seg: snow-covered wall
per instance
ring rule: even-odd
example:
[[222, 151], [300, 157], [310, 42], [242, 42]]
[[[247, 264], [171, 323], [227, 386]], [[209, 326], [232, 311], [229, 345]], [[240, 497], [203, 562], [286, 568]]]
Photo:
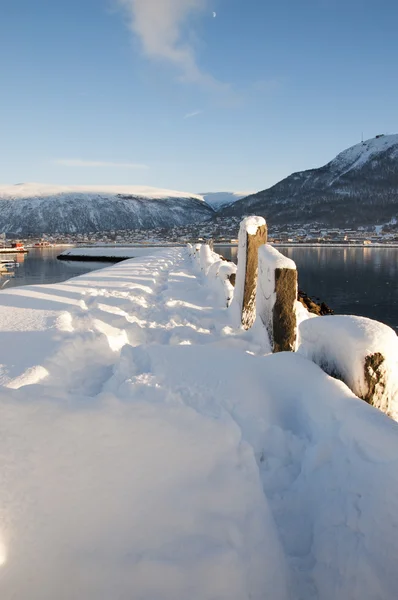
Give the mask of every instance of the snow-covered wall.
[[398, 418], [398, 338], [395, 332], [385, 324], [364, 317], [339, 315], [312, 318], [302, 321], [299, 326], [299, 335], [300, 343], [298, 351], [319, 365], [326, 372], [343, 380], [357, 396], [366, 400], [375, 406], [396, 419]]
[[271, 346], [275, 351], [296, 349], [297, 328], [296, 321], [297, 277], [296, 264], [267, 243], [266, 245], [260, 247], [258, 253], [258, 279], [256, 309], [258, 315], [267, 329], [270, 338]]
[[225, 260], [218, 254], [211, 250], [210, 246], [206, 244], [198, 244], [195, 247], [188, 243], [188, 249], [191, 255], [196, 261], [202, 272], [210, 279], [220, 283], [225, 295], [227, 306], [231, 304], [234, 294], [234, 284], [237, 268], [235, 264]]

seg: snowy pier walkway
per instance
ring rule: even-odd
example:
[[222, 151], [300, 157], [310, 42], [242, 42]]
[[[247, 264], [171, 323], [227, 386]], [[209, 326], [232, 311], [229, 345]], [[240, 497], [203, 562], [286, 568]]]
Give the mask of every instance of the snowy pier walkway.
[[398, 587], [398, 424], [354, 396], [344, 384], [327, 376], [317, 365], [292, 352], [264, 356], [267, 348], [255, 328], [247, 332], [236, 326], [221, 290], [209, 285], [185, 248], [157, 250], [153, 255], [130, 260], [58, 284], [7, 289], [0, 292], [0, 595], [3, 600], [132, 600], [395, 600]]

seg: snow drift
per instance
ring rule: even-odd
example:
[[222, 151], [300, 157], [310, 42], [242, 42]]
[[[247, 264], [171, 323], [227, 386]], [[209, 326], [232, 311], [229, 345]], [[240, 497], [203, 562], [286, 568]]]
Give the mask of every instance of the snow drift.
[[328, 373], [342, 379], [356, 395], [364, 399], [370, 399], [375, 406], [396, 419], [398, 418], [398, 338], [394, 330], [382, 323], [364, 317], [341, 315], [334, 315], [307, 319], [302, 321], [299, 326], [299, 333], [300, 343], [299, 352], [319, 365]]
[[190, 244], [188, 244], [188, 250], [190, 254], [197, 262], [204, 275], [208, 276], [209, 280], [214, 281], [221, 285], [224, 295], [225, 295], [227, 307], [229, 306], [234, 295], [234, 286], [237, 267], [234, 263], [223, 259], [220, 255], [211, 250], [209, 245], [205, 244], [198, 244], [194, 247]]
[[224, 298], [212, 284], [210, 255], [204, 256], [207, 277], [193, 262], [185, 248], [157, 250], [153, 255], [134, 259], [57, 284], [6, 289], [0, 292], [0, 592], [2, 600], [108, 600], [113, 597], [122, 600], [299, 600], [395, 600], [398, 583], [396, 564], [398, 553], [398, 424], [356, 397], [345, 384], [329, 377], [316, 364], [293, 352], [265, 356], [252, 332], [235, 327]]

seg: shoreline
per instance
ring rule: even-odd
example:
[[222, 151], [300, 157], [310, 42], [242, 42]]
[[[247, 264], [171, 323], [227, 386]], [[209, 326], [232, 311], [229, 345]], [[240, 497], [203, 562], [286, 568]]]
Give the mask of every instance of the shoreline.
[[115, 263], [120, 262], [127, 259], [132, 257], [126, 257], [104, 256], [82, 255], [63, 255], [61, 254], [57, 256], [57, 259], [62, 261], [89, 262], [102, 262]]
[[[289, 242], [284, 243], [276, 242], [268, 242], [271, 246], [280, 247], [320, 247], [333, 248], [337, 247], [350, 248], [389, 248], [398, 249], [398, 243], [374, 243], [370, 244], [352, 243], [341, 243], [343, 242], [335, 243], [311, 243]], [[238, 247], [238, 243], [215, 242], [214, 246]]]

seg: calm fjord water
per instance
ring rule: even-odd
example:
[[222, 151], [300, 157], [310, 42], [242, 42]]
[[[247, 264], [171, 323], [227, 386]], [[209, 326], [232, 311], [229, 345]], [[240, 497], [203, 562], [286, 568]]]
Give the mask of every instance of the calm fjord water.
[[17, 266], [14, 270], [14, 274], [10, 277], [4, 275], [0, 277], [0, 288], [4, 289], [7, 288], [25, 285], [57, 283], [93, 270], [99, 269], [109, 265], [109, 263], [93, 262], [77, 262], [59, 261], [56, 257], [66, 249], [63, 247], [52, 247], [54, 248], [36, 249], [30, 249], [28, 254], [0, 254], [0, 260], [17, 260]]
[[[277, 247], [280, 251], [296, 262], [299, 273], [299, 287], [314, 299], [318, 298], [326, 303], [337, 313], [362, 315], [384, 322], [398, 330], [398, 248], [346, 247]], [[83, 262], [69, 262], [59, 261], [55, 258], [63, 250], [60, 248], [32, 249], [27, 256], [19, 255], [20, 265], [15, 271], [15, 276], [11, 278], [4, 276], [0, 277], [0, 287], [5, 283], [4, 288], [32, 284], [57, 283], [87, 272], [109, 266], [109, 263]], [[215, 250], [231, 260], [237, 261], [237, 248], [228, 246], [216, 246]], [[1, 255], [1, 259], [10, 259], [11, 255]]]
[[[326, 302], [336, 313], [364, 316], [381, 321], [398, 330], [398, 248], [346, 247], [299, 247], [286, 247], [278, 246], [278, 250], [293, 260], [297, 265], [299, 277], [299, 288], [315, 299]], [[230, 260], [237, 261], [237, 249], [225, 246], [217, 246], [216, 250]]]

